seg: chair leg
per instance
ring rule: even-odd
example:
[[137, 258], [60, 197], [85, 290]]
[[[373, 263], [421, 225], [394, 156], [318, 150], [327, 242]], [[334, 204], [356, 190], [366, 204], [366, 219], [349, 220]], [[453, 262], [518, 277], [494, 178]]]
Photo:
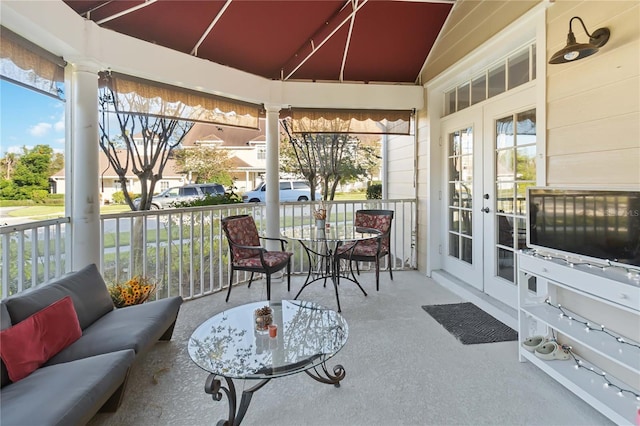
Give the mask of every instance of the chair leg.
[[289, 293], [290, 291], [290, 287], [291, 281], [290, 277], [291, 269], [291, 262], [290, 259], [287, 265], [287, 287]]
[[388, 266], [391, 279], [392, 281], [393, 279], [392, 266], [390, 258], [390, 254], [389, 256], [388, 261], [389, 262]]
[[267, 300], [270, 300], [270, 295], [271, 279], [271, 275], [270, 273], [266, 273], [266, 278], [267, 296]]
[[360, 275], [359, 264], [361, 262], [355, 261], [356, 265], [356, 270], [358, 275]]
[[228, 290], [226, 298], [226, 302], [228, 302], [229, 299], [232, 286], [233, 278], [233, 268], [230, 273]]
[[376, 257], [375, 261], [376, 273], [376, 291], [379, 291], [379, 265], [380, 267], [379, 257]]
[[254, 275], [254, 272], [251, 272], [251, 274], [250, 279], [248, 284], [248, 288], [250, 288]]

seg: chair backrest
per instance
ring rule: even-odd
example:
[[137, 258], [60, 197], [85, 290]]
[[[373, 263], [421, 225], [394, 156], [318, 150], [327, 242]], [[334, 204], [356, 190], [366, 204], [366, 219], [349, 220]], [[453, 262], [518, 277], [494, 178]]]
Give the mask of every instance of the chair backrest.
[[391, 227], [392, 222], [394, 215], [394, 210], [356, 210], [355, 226], [370, 228], [378, 230], [383, 234], [381, 241], [381, 252], [389, 252]]
[[239, 248], [233, 245], [250, 246], [260, 247], [260, 241], [259, 236], [255, 222], [252, 216], [246, 215], [231, 216], [221, 219], [222, 228], [230, 244], [230, 249], [232, 257], [232, 261], [255, 256], [260, 252], [257, 250]]

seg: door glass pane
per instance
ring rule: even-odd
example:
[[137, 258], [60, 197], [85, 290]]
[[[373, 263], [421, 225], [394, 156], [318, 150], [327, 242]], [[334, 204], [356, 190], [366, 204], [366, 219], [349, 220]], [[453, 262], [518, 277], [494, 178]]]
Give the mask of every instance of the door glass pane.
[[535, 163], [536, 148], [535, 144], [521, 148], [517, 148], [516, 153], [516, 176], [518, 180], [535, 180], [536, 162]]
[[501, 248], [497, 248], [498, 265], [497, 271], [497, 275], [509, 281], [514, 282], [514, 254], [512, 251], [503, 249]]
[[517, 217], [516, 220], [517, 227], [515, 228], [514, 232], [516, 232], [517, 244], [516, 249], [526, 249], [526, 222], [525, 218]]
[[459, 210], [457, 209], [451, 209], [450, 207], [449, 212], [449, 230], [452, 231], [458, 232], [459, 230]]
[[488, 93], [489, 98], [497, 95], [505, 91], [505, 64], [501, 64], [496, 67], [490, 70], [489, 70]]
[[496, 156], [496, 164], [497, 180], [513, 180], [514, 172], [514, 153], [512, 149], [503, 150], [497, 151]]
[[449, 240], [449, 255], [456, 258], [460, 258], [459, 251], [459, 236], [456, 234], [450, 233]]
[[531, 110], [521, 113], [517, 114], [517, 145], [527, 145], [536, 143], [536, 121], [535, 110]]
[[529, 81], [529, 50], [526, 49], [514, 55], [513, 55], [508, 58], [508, 89], [512, 89]]
[[513, 247], [513, 242], [514, 238], [512, 222], [511, 224], [510, 221], [511, 218], [503, 215], [498, 215], [498, 221], [497, 219], [498, 227], [498, 244], [509, 247]]
[[[535, 110], [529, 110], [496, 120], [495, 152], [496, 168], [495, 184], [496, 206], [495, 226], [496, 230], [496, 252], [497, 258], [496, 275], [514, 283], [515, 257], [515, 250], [526, 247], [526, 217], [527, 213], [526, 198], [526, 188], [536, 184], [536, 125]], [[516, 129], [514, 134], [514, 122]]]
[[463, 237], [461, 239], [461, 260], [465, 261], [470, 264], [473, 263], [472, 240], [471, 238]]
[[460, 180], [464, 182], [471, 182], [473, 175], [473, 155], [465, 155], [460, 157], [461, 166], [460, 173]]
[[484, 75], [472, 81], [472, 85], [471, 104], [474, 105], [486, 99], [486, 76]]
[[460, 155], [460, 132], [455, 132], [449, 135], [449, 156], [455, 156]]
[[[471, 209], [472, 201], [473, 175], [473, 131], [471, 127], [453, 132], [448, 135], [448, 171], [449, 181], [448, 186], [449, 190], [448, 199], [448, 219], [449, 245], [448, 250], [449, 255], [467, 262], [472, 262], [471, 248], [472, 244], [472, 213]], [[467, 92], [469, 87], [467, 84]]]
[[499, 182], [496, 186], [496, 208], [497, 212], [506, 213], [514, 213], [514, 204], [513, 200], [514, 196], [514, 183], [512, 182], [505, 183]]
[[465, 235], [471, 236], [473, 234], [472, 233], [471, 210], [461, 210], [460, 213], [460, 232]]
[[496, 121], [496, 147], [501, 148], [512, 147], [514, 143], [513, 117], [509, 116], [510, 117], [503, 118]]
[[521, 216], [525, 216], [528, 210], [528, 206], [526, 204], [526, 188], [530, 186], [535, 186], [535, 180], [530, 182], [522, 183], [517, 183], [516, 188], [516, 213]]

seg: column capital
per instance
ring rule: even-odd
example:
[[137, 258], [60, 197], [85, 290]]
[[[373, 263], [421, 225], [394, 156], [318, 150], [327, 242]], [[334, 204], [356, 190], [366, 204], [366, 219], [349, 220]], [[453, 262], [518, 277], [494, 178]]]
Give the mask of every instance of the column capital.
[[272, 104], [264, 104], [264, 107], [267, 113], [279, 113], [279, 112], [283, 107], [282, 105]]
[[73, 72], [84, 72], [94, 74], [97, 76], [99, 72], [104, 70], [104, 67], [100, 67], [97, 63], [88, 61], [70, 61], [67, 66]]

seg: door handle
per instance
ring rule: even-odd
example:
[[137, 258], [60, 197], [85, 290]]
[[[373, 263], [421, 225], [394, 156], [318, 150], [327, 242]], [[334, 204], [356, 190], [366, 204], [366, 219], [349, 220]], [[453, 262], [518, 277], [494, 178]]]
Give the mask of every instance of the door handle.
[[484, 207], [486, 208], [482, 208], [481, 211], [485, 213], [489, 213], [490, 212], [490, 208], [488, 207]]

